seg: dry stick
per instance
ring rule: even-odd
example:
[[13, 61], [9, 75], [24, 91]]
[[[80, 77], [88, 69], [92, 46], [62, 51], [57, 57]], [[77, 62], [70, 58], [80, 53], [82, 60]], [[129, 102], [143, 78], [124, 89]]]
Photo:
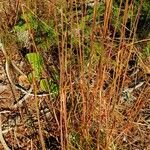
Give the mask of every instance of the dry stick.
[[[39, 133], [42, 150], [45, 150], [46, 149], [46, 145], [45, 144], [43, 135], [42, 130], [41, 122], [40, 121], [40, 117], [39, 104], [39, 100], [37, 96], [37, 87], [36, 82], [34, 76], [33, 78], [33, 82], [34, 96], [36, 106], [34, 107], [36, 107], [36, 111], [38, 123]], [[34, 40], [33, 35], [32, 36], [30, 25], [29, 28], [28, 26], [29, 30], [32, 42], [33, 42], [33, 45], [37, 53], [38, 51], [38, 50]], [[24, 7], [22, 4], [21, 9], [24, 15], [25, 11]], [[26, 23], [28, 23], [28, 18], [25, 19]]]
[[25, 101], [26, 101], [26, 100], [30, 95], [30, 94], [32, 91], [32, 87], [31, 87], [24, 97], [20, 100], [14, 105], [13, 104], [13, 108], [17, 108], [19, 106]]
[[2, 133], [2, 126], [1, 113], [0, 115], [0, 141], [4, 148], [4, 150], [10, 150], [10, 149], [7, 145]]
[[34, 90], [35, 99], [36, 109], [38, 123], [39, 133], [40, 138], [39, 136], [42, 148], [42, 150], [45, 150], [46, 148], [45, 142], [44, 141], [44, 137], [43, 136], [41, 123], [40, 118], [39, 104], [39, 100], [37, 96], [37, 86], [34, 79], [33, 78]]
[[14, 85], [10, 76], [9, 69], [9, 65], [10, 67], [11, 62], [8, 56], [7, 55], [6, 50], [4, 48], [3, 44], [1, 43], [1, 39], [0, 41], [0, 48], [2, 51], [6, 60], [4, 61], [6, 61], [5, 64], [5, 69], [8, 80], [10, 84], [10, 87], [12, 91], [13, 97], [14, 95], [14, 99], [16, 102], [16, 99]]
[[61, 21], [62, 27], [61, 31], [62, 29], [62, 32], [61, 41], [62, 39], [61, 44], [61, 51], [59, 52], [60, 68], [60, 113], [61, 111], [60, 116], [60, 135], [61, 139], [60, 141], [62, 149], [65, 149], [65, 145], [64, 141], [65, 137], [64, 139], [63, 128], [63, 122], [65, 118], [64, 117], [66, 116], [63, 116], [63, 112], [65, 112], [63, 106], [64, 106], [63, 95], [63, 89], [62, 91], [63, 87], [63, 83], [64, 79], [63, 72], [64, 62], [63, 64], [64, 58], [64, 53], [63, 55], [64, 50], [63, 52], [64, 48], [63, 50], [64, 44], [64, 37], [63, 32], [64, 34], [63, 26], [64, 28], [63, 20], [64, 22], [63, 17], [63, 8], [61, 5]]
[[[34, 96], [34, 93], [31, 93], [33, 89], [32, 85], [30, 88], [31, 89], [32, 88], [31, 92], [29, 93], [29, 89], [28, 91], [24, 89], [25, 88], [19, 85], [15, 85], [16, 89], [20, 90], [22, 93], [27, 94], [28, 94], [28, 92], [30, 96]], [[50, 95], [50, 93], [49, 92], [46, 92], [42, 93], [37, 93], [37, 95], [38, 97], [42, 97]]]
[[[27, 91], [20, 87], [16, 86], [14, 86], [26, 95], [20, 99], [14, 106], [13, 104], [13, 108], [16, 108], [22, 105], [23, 102], [27, 100], [27, 98], [31, 96], [35, 96], [35, 95], [34, 93], [31, 93], [33, 89], [32, 85], [28, 91]], [[38, 97], [42, 97], [50, 95], [49, 93], [39, 94], [37, 93], [36, 97], [37, 96]]]

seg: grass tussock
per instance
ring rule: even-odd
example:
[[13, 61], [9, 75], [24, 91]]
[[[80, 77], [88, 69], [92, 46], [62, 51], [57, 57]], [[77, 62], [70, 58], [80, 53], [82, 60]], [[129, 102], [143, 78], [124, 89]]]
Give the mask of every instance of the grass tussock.
[[[150, 129], [149, 119], [150, 89], [150, 52], [149, 25], [148, 21], [150, 17], [147, 11], [149, 2], [143, 1], [116, 1], [109, 0], [105, 1], [93, 0], [72, 0], [68, 1], [62, 0], [43, 0], [11, 1], [8, 0], [0, 2], [0, 34], [1, 40], [11, 61], [17, 61], [22, 62], [26, 67], [21, 69], [27, 77], [29, 88], [32, 84], [34, 96], [30, 96], [28, 101], [24, 101], [22, 106], [17, 108], [20, 118], [19, 126], [15, 125], [14, 132], [11, 131], [4, 134], [6, 142], [11, 149], [49, 149], [92, 150], [116, 150], [149, 149], [150, 138], [148, 133]], [[49, 95], [41, 97], [37, 95], [42, 91]], [[19, 74], [14, 73], [11, 78], [16, 78], [16, 85]], [[2, 118], [2, 123], [6, 122], [7, 113]], [[145, 21], [142, 25], [141, 21], [144, 17]], [[12, 100], [11, 105], [15, 102]]]

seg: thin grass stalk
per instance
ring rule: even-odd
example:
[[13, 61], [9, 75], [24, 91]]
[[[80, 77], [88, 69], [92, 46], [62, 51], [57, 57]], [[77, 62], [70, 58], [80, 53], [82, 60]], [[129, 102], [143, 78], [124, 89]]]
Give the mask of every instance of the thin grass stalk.
[[[64, 41], [65, 39], [64, 48], [64, 53], [63, 51], [64, 55], [64, 82], [63, 88], [64, 87], [63, 93], [64, 97], [64, 101], [63, 105], [64, 111], [64, 120], [65, 130], [65, 134], [66, 148], [69, 149], [69, 138], [68, 134], [69, 136], [68, 131], [68, 119], [67, 104], [67, 88], [68, 88], [67, 86], [69, 81], [68, 80], [68, 52], [69, 54], [68, 49], [68, 41], [69, 39], [68, 34], [69, 30], [68, 32], [68, 28], [66, 25], [65, 30], [66, 30], [65, 32]], [[67, 4], [66, 3], [65, 14], [65, 22], [68, 23], [68, 19], [67, 15], [68, 11], [67, 13], [68, 8], [69, 8]], [[67, 79], [65, 79], [66, 76]]]
[[[60, 99], [60, 119], [59, 123], [60, 133], [60, 142], [61, 148], [62, 150], [65, 149], [64, 137], [63, 126], [63, 105], [64, 101], [63, 96], [63, 83], [64, 81], [63, 76], [64, 78], [63, 73], [63, 68], [61, 68], [65, 66], [62, 64], [64, 60], [62, 58], [62, 54], [63, 44], [64, 46], [63, 41], [64, 41], [63, 36], [63, 14], [62, 9], [63, 11], [63, 6], [61, 6], [61, 23], [62, 27], [61, 25], [62, 31], [61, 29], [62, 34], [61, 38], [61, 42], [60, 43], [59, 36], [60, 35], [58, 34], [57, 39], [58, 51], [59, 57], [60, 73], [59, 89]], [[59, 23], [57, 16], [57, 6], [53, 6], [55, 7], [54, 12], [54, 16], [55, 28], [57, 34], [58, 32], [59, 34], [59, 24], [58, 21]], [[62, 45], [61, 43], [62, 42]]]
[[[65, 86], [65, 48], [64, 50], [65, 46], [66, 38], [66, 34], [64, 30], [64, 14], [65, 14], [63, 10], [64, 10], [63, 6], [61, 6], [61, 20], [62, 30], [61, 43], [60, 60], [60, 92], [61, 112], [60, 120], [61, 124], [61, 143], [62, 149], [66, 149], [68, 146], [68, 139], [67, 122], [67, 118], [66, 101], [66, 94], [65, 89], [66, 91], [64, 84]], [[65, 132], [62, 130], [65, 129]]]
[[93, 15], [92, 19], [93, 17], [92, 28], [90, 35], [90, 55], [88, 69], [88, 73], [89, 79], [90, 81], [90, 78], [92, 71], [91, 71], [93, 67], [92, 64], [93, 56], [95, 51], [94, 48], [94, 40], [95, 42], [94, 34], [96, 23], [97, 12], [97, 8], [98, 0], [94, 0], [94, 9], [93, 7], [94, 10]]
[[63, 102], [62, 95], [63, 97], [62, 93], [63, 94], [62, 90], [63, 86], [63, 69], [62, 71], [63, 67], [62, 69], [63, 65], [62, 64], [64, 60], [62, 60], [62, 54], [63, 56], [62, 51], [62, 50], [64, 46], [63, 41], [64, 41], [63, 36], [63, 27], [64, 29], [63, 24], [63, 13], [62, 15], [63, 11], [62, 13], [63, 9], [61, 5], [61, 19], [62, 31], [62, 35], [61, 39], [62, 37], [61, 41], [62, 39], [61, 43], [62, 41], [61, 50], [59, 53], [60, 68], [60, 123], [61, 137], [61, 148], [64, 149], [65, 147], [64, 139], [63, 128]]
[[124, 11], [123, 19], [122, 24], [121, 33], [120, 40], [119, 49], [121, 49], [121, 47], [124, 43], [125, 35], [126, 28], [126, 24], [128, 19], [128, 15], [129, 5], [128, 6], [129, 0], [126, 0]]
[[110, 49], [108, 57], [110, 57], [111, 51], [112, 53], [112, 48], [115, 40], [115, 36], [116, 34], [119, 21], [120, 14], [121, 10], [122, 0], [120, 0], [119, 9], [117, 16], [116, 23], [115, 24], [115, 28], [113, 34], [112, 41], [110, 45], [113, 45], [109, 47], [111, 48]]
[[105, 1], [106, 7], [105, 6], [106, 10], [105, 8], [104, 22], [104, 35], [103, 33], [104, 38], [105, 38], [108, 31], [109, 23], [110, 17], [111, 19], [112, 5], [112, 0], [107, 0]]
[[[102, 133], [100, 133], [102, 125], [101, 123], [103, 122], [102, 117], [101, 119], [101, 115], [103, 112], [103, 104], [105, 100], [103, 97], [102, 92], [103, 94], [103, 85], [105, 78], [105, 72], [106, 74], [105, 70], [106, 72], [105, 68], [106, 70], [105, 66], [103, 70], [101, 73], [100, 75], [99, 73], [99, 80], [101, 80], [96, 82], [98, 83], [99, 82], [99, 84], [97, 84], [96, 90], [97, 88], [96, 92], [97, 91], [94, 96], [95, 98], [97, 93], [99, 95], [98, 98], [98, 109], [99, 115], [98, 113], [99, 118], [98, 116], [99, 120], [98, 125], [97, 140], [97, 150], [103, 147], [102, 146], [100, 143], [101, 143], [100, 138], [100, 134]], [[98, 88], [99, 86], [99, 90]]]
[[[79, 66], [80, 78], [80, 86], [82, 101], [82, 115], [81, 117], [82, 119], [82, 123], [81, 127], [82, 125], [83, 138], [85, 138], [87, 133], [86, 132], [86, 113], [87, 107], [85, 95], [84, 86], [85, 83], [83, 82], [85, 82], [84, 79], [83, 62], [82, 50], [81, 45], [81, 36], [80, 31], [81, 33], [79, 23], [79, 19], [77, 7], [77, 1], [75, 0], [76, 14], [77, 31], [78, 39], [78, 48], [79, 46], [78, 58], [79, 64], [80, 68]], [[81, 142], [83, 140], [82, 138]]]
[[73, 52], [73, 39], [72, 41], [73, 37], [73, 32], [72, 34], [73, 26], [73, 20], [74, 22], [73, 17], [73, 12], [72, 14], [73, 8], [73, 4], [72, 0], [70, 2], [70, 12], [69, 10], [70, 18], [70, 30], [71, 28], [70, 37], [70, 47], [68, 53], [70, 61], [69, 59], [70, 63], [69, 68], [69, 80], [70, 86], [69, 84], [70, 89], [70, 93], [71, 97], [70, 98], [71, 102], [71, 106], [72, 106], [70, 110], [70, 112], [68, 116], [68, 120], [69, 122], [71, 118], [70, 117], [73, 110], [75, 104], [73, 103], [75, 103], [74, 100], [74, 94], [73, 83], [76, 81], [73, 81], [73, 76], [71, 57], [73, 54], [72, 50]]
[[38, 123], [39, 133], [40, 140], [42, 148], [42, 150], [46, 150], [46, 148], [43, 135], [42, 130], [40, 119], [40, 115], [39, 104], [39, 100], [37, 96], [37, 87], [36, 82], [33, 76], [34, 93], [34, 95], [36, 110]]
[[[46, 149], [44, 139], [42, 132], [42, 129], [40, 121], [40, 117], [39, 104], [39, 100], [37, 96], [37, 85], [36, 80], [33, 73], [33, 82], [35, 101], [36, 110], [38, 123], [39, 131], [39, 135], [42, 148], [42, 150], [45, 150]], [[38, 52], [37, 46], [36, 46], [33, 35], [32, 36], [32, 32], [30, 26], [28, 26], [28, 27], [32, 41], [33, 44], [36, 52]], [[29, 3], [27, 7], [25, 6], [27, 5], [21, 5], [21, 8], [24, 15], [25, 12], [24, 7], [28, 8], [30, 11], [29, 5]], [[26, 22], [28, 22], [28, 18], [24, 18]]]
[[131, 38], [131, 36], [133, 36], [132, 41], [133, 43], [136, 37], [137, 26], [138, 26], [140, 15], [142, 8], [143, 4], [143, 0], [140, 0], [140, 3], [137, 14], [134, 21], [133, 26], [131, 30], [129, 38]]

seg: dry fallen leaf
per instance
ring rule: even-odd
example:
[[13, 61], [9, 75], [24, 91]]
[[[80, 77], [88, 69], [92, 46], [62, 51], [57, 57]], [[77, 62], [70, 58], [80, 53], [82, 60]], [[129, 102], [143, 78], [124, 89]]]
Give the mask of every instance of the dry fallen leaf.
[[27, 76], [25, 75], [20, 75], [18, 79], [19, 81], [19, 85], [20, 85], [27, 89], [28, 87], [29, 89], [30, 83]]

